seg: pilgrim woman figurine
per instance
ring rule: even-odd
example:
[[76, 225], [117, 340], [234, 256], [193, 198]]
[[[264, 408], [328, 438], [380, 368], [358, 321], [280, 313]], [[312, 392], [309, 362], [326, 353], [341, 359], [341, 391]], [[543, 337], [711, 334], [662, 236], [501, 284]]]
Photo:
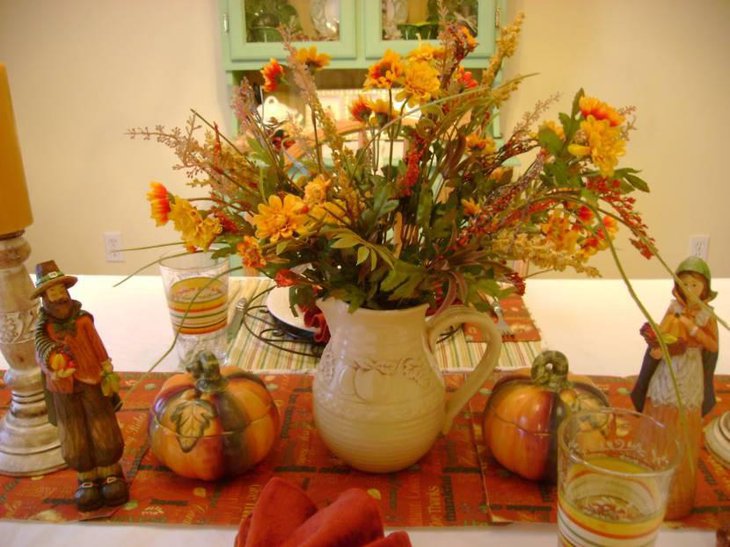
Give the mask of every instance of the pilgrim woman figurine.
[[[702, 417], [712, 409], [715, 403], [713, 376], [718, 356], [718, 326], [710, 307], [705, 305], [717, 295], [711, 288], [711, 276], [709, 266], [699, 257], [689, 257], [680, 264], [675, 273], [682, 283], [675, 283], [673, 291], [674, 296], [656, 334], [647, 323], [642, 327], [641, 332], [648, 344], [639, 377], [631, 394], [636, 409], [650, 415], [669, 427], [682, 442], [685, 453], [673, 479], [665, 518], [672, 521], [690, 514], [694, 503], [696, 484], [696, 473], [702, 436]], [[658, 335], [664, 339], [671, 357], [671, 371], [659, 348]], [[686, 435], [681, 419], [678, 393], [683, 406], [687, 425]], [[672, 370], [676, 383], [676, 388], [672, 376]]]

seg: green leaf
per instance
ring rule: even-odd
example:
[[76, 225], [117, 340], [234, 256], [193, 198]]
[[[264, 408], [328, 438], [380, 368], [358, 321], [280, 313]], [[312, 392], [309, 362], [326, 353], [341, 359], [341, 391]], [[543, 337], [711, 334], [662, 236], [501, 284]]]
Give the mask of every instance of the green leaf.
[[289, 245], [289, 241], [285, 240], [284, 241], [280, 241], [276, 246], [276, 253], [277, 255], [281, 255], [286, 249]]
[[574, 97], [572, 105], [572, 112], [571, 114], [574, 119], [580, 110], [579, 105], [580, 100], [585, 94], [584, 89], [580, 88]]
[[351, 248], [362, 242], [359, 238], [353, 234], [345, 234], [336, 238], [335, 242], [331, 244], [331, 248]]
[[576, 130], [577, 130], [578, 124], [576, 120], [570, 117], [564, 113], [560, 113], [559, 118], [564, 131], [565, 135], [566, 142], [570, 143]]
[[649, 186], [644, 180], [637, 176], [627, 173], [624, 176], [625, 180], [635, 188], [638, 190], [645, 192], [650, 192]]
[[431, 212], [433, 204], [433, 195], [430, 187], [423, 187], [420, 193], [417, 211], [417, 224], [421, 226], [426, 226], [430, 225]]
[[216, 410], [209, 402], [199, 399], [191, 399], [180, 403], [176, 406], [171, 416], [171, 420], [175, 427], [174, 431], [178, 434], [177, 439], [181, 449], [186, 453], [191, 451], [203, 435], [211, 420], [218, 416]]
[[382, 282], [380, 286], [382, 291], [393, 293], [389, 296], [389, 300], [408, 299], [413, 298], [417, 293], [418, 287], [425, 277], [425, 274], [421, 267], [408, 263], [402, 261], [398, 261]]
[[364, 246], [362, 246], [358, 248], [356, 265], [360, 265], [362, 263], [367, 259], [370, 254], [370, 249]]
[[538, 133], [538, 142], [553, 155], [558, 155], [563, 145], [563, 141], [558, 136], [555, 132], [547, 128], [543, 128]]

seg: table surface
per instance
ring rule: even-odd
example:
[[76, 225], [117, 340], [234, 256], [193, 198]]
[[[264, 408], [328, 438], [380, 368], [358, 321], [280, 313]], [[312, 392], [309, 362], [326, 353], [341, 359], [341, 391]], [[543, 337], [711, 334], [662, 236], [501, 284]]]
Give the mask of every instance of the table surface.
[[[536, 279], [529, 281], [525, 301], [541, 333], [543, 349], [561, 350], [569, 358], [571, 370], [576, 373], [625, 376], [638, 373], [645, 346], [637, 330], [645, 320], [622, 280], [588, 279]], [[168, 350], [173, 337], [160, 278], [156, 276], [136, 276], [115, 287], [122, 278], [118, 276], [79, 276], [79, 282], [70, 292], [95, 318], [95, 323], [118, 371], [145, 371]], [[183, 542], [189, 545], [232, 545], [236, 530], [232, 528], [169, 526], [141, 526], [95, 523], [52, 524], [1, 520], [0, 525], [1, 544], [5, 546], [95, 545], [102, 542], [105, 547], [128, 546], [140, 541], [147, 545], [172, 545]], [[519, 545], [555, 540], [556, 525], [513, 524], [480, 528], [408, 529], [414, 546]], [[633, 280], [634, 290], [654, 319], [660, 320], [671, 298], [672, 280]], [[656, 545], [715, 545], [714, 532], [663, 529]], [[720, 318], [730, 320], [730, 279], [713, 279], [713, 288], [720, 294], [712, 303]], [[179, 369], [174, 352], [163, 359], [155, 370], [168, 373]], [[717, 373], [730, 374], [730, 352], [720, 351]], [[720, 348], [728, 348], [730, 332], [720, 327]], [[7, 362], [0, 355], [0, 368], [7, 368]]]

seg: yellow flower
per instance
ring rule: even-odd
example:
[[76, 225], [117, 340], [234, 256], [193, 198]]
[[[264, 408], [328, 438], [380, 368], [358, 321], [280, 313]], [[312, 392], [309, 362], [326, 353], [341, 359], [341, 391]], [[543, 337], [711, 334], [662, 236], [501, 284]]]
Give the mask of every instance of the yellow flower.
[[404, 70], [400, 55], [392, 50], [388, 49], [380, 60], [369, 67], [367, 76], [364, 84], [364, 88], [369, 89], [375, 88], [390, 89], [396, 84], [400, 84], [402, 79]]
[[444, 55], [444, 51], [443, 47], [435, 47], [428, 43], [424, 42], [419, 44], [419, 46], [407, 54], [408, 59], [412, 61], [430, 61], [436, 59], [443, 59]]
[[211, 215], [203, 219], [199, 211], [186, 200], [182, 198], [176, 198], [171, 205], [171, 210], [169, 214], [169, 219], [172, 220], [175, 228], [181, 235], [182, 239], [188, 247], [195, 247], [207, 249], [213, 241], [216, 235], [220, 234], [222, 230], [219, 220], [215, 216]]
[[303, 232], [306, 221], [306, 206], [300, 197], [290, 194], [286, 194], [283, 201], [278, 195], [271, 195], [267, 204], [258, 204], [258, 214], [253, 215], [251, 222], [257, 227], [256, 236], [259, 238], [268, 238], [272, 242], [276, 242], [280, 239], [291, 239], [295, 233]]
[[464, 58], [478, 46], [478, 43], [468, 28], [464, 25], [460, 25], [455, 30], [454, 34], [457, 51], [457, 58]]
[[471, 199], [462, 199], [461, 204], [463, 208], [464, 214], [468, 216], [477, 216], [481, 212], [481, 208], [476, 202]]
[[370, 103], [371, 108], [375, 118], [375, 124], [381, 126], [398, 116], [398, 112], [392, 108], [390, 103], [388, 100], [378, 99]]
[[602, 101], [594, 97], [582, 96], [579, 101], [579, 107], [583, 116], [587, 119], [592, 116], [597, 120], [608, 120], [611, 126], [614, 127], [622, 124], [624, 120], [624, 117], [616, 111], [613, 107]]
[[564, 128], [553, 120], [545, 120], [540, 126], [540, 130], [546, 129], [553, 132], [561, 140], [565, 140]]
[[304, 202], [308, 205], [314, 205], [326, 201], [327, 197], [327, 192], [331, 184], [330, 181], [321, 174], [317, 176], [305, 186], [304, 193]]
[[295, 56], [297, 60], [306, 65], [311, 72], [321, 69], [329, 65], [330, 57], [328, 54], [321, 53], [323, 54], [318, 53], [316, 46], [312, 46], [308, 48], [305, 47], [297, 49]]
[[472, 133], [466, 136], [466, 147], [469, 152], [476, 155], [485, 154], [490, 154], [496, 151], [496, 144], [494, 140], [490, 138], [485, 138], [480, 136], [475, 133]]
[[602, 176], [612, 176], [619, 157], [625, 153], [625, 144], [619, 127], [612, 127], [609, 120], [598, 120], [590, 115], [586, 120], [582, 121], [580, 126], [585, 142], [572, 143], [568, 147], [568, 151], [576, 157], [582, 157], [590, 155], [592, 163], [597, 166]]
[[332, 225], [343, 226], [349, 224], [349, 220], [346, 215], [347, 215], [345, 204], [340, 200], [334, 201], [326, 201], [313, 206], [309, 214], [310, 218], [314, 220], [315, 223], [319, 223]]
[[266, 261], [262, 254], [258, 241], [254, 237], [248, 236], [244, 236], [241, 242], [238, 243], [236, 247], [238, 252], [241, 257], [243, 265], [247, 267], [256, 269], [265, 266]]
[[413, 61], [405, 65], [403, 88], [397, 95], [398, 100], [407, 99], [407, 104], [412, 107], [429, 101], [438, 95], [440, 88], [439, 73], [430, 63], [423, 61]]
[[222, 227], [219, 220], [214, 216], [210, 215], [197, 225], [195, 232], [185, 243], [207, 250], [217, 235], [221, 233]]

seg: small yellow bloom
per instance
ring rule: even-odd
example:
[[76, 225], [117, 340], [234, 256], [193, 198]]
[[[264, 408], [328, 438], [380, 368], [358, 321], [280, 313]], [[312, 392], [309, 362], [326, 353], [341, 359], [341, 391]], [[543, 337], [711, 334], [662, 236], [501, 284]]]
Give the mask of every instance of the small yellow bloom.
[[395, 85], [401, 83], [404, 71], [400, 55], [392, 50], [388, 49], [380, 60], [369, 67], [367, 76], [364, 84], [364, 88], [369, 89], [377, 88], [386, 89], [390, 89]]
[[304, 202], [309, 206], [322, 203], [327, 200], [327, 191], [331, 185], [331, 181], [320, 174], [313, 179], [305, 186], [304, 193]]
[[326, 201], [313, 206], [309, 213], [310, 218], [314, 220], [315, 223], [319, 223], [331, 225], [342, 226], [349, 224], [349, 220], [347, 216], [347, 210], [344, 203], [340, 200], [334, 201]]
[[210, 215], [203, 219], [199, 211], [186, 200], [181, 198], [177, 198], [171, 205], [171, 209], [169, 217], [173, 222], [175, 228], [181, 235], [182, 240], [188, 245], [186, 246], [207, 249], [213, 241], [217, 235], [221, 233], [222, 227], [218, 219], [212, 215]]
[[331, 58], [328, 54], [319, 54], [315, 45], [308, 48], [305, 47], [297, 49], [295, 56], [297, 60], [305, 64], [310, 71], [313, 72], [328, 66]]
[[399, 115], [397, 111], [392, 108], [391, 104], [388, 100], [378, 99], [370, 103], [374, 116], [374, 120], [370, 123], [381, 126]]
[[256, 235], [259, 238], [267, 238], [274, 243], [281, 239], [290, 239], [297, 233], [303, 232], [307, 218], [306, 213], [307, 207], [300, 197], [291, 194], [285, 194], [283, 201], [278, 195], [270, 195], [267, 205], [263, 203], [258, 205], [258, 214], [253, 215], [251, 222], [257, 227]]
[[466, 148], [470, 153], [475, 155], [490, 154], [496, 152], [496, 142], [491, 138], [482, 137], [475, 133], [472, 133], [466, 136]]
[[552, 132], [557, 135], [560, 140], [565, 140], [565, 135], [563, 127], [559, 124], [552, 120], [546, 120], [541, 124], [539, 129], [542, 130], [546, 129]]
[[419, 46], [407, 54], [408, 59], [412, 61], [429, 61], [443, 59], [445, 53], [443, 47], [435, 47], [426, 42], [424, 42], [419, 44]]
[[413, 61], [406, 64], [404, 74], [403, 88], [396, 97], [400, 100], [406, 99], [408, 106], [412, 107], [429, 101], [436, 97], [439, 93], [440, 88], [439, 73], [430, 63], [423, 61]]

